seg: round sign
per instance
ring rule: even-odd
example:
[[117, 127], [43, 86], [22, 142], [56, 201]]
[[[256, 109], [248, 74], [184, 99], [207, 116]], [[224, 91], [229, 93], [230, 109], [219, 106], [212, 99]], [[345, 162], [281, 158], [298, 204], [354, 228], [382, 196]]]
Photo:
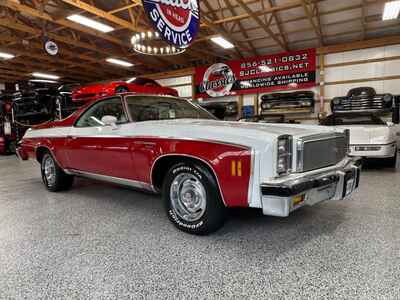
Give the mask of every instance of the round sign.
[[153, 26], [160, 34], [163, 39], [169, 43], [179, 48], [187, 48], [194, 40], [199, 30], [200, 18], [199, 4], [197, 0], [143, 0], [143, 6], [149, 19]]
[[46, 53], [52, 56], [53, 56], [57, 55], [59, 50], [58, 45], [54, 42], [50, 40], [49, 40], [45, 42], [44, 46]]
[[218, 63], [209, 67], [204, 74], [202, 83], [200, 87], [200, 92], [205, 92], [211, 97], [220, 97], [229, 95], [233, 85], [236, 81], [233, 70], [227, 65], [223, 63]]

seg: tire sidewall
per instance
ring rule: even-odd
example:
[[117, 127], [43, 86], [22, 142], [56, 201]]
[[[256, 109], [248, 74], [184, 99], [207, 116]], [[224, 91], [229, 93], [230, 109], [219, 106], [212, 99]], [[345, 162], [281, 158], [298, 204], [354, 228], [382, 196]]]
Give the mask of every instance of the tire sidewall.
[[[177, 227], [181, 230], [191, 233], [198, 234], [205, 234], [209, 233], [211, 227], [215, 227], [215, 225], [218, 221], [218, 216], [214, 214], [222, 213], [223, 204], [220, 198], [218, 187], [213, 177], [204, 168], [192, 163], [182, 163], [172, 167], [169, 171], [163, 186], [163, 196], [166, 210], [168, 217], [174, 224]], [[206, 193], [206, 208], [202, 217], [198, 220], [191, 222], [183, 219], [174, 211], [170, 197], [170, 190], [171, 184], [176, 177], [182, 173], [189, 173], [196, 177], [204, 186]]]
[[[46, 153], [43, 157], [42, 161], [41, 162], [41, 172], [42, 180], [44, 184], [48, 190], [52, 191], [56, 188], [58, 179], [57, 164], [53, 157], [48, 153]], [[55, 171], [55, 183], [52, 185], [49, 184], [45, 175], [45, 161], [49, 159], [53, 160], [54, 165], [56, 170]]]

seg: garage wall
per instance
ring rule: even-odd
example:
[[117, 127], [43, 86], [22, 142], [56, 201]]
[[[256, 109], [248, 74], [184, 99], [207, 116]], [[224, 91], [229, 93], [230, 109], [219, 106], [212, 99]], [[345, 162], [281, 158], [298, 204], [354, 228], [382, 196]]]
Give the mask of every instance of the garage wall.
[[192, 98], [193, 91], [192, 84], [192, 76], [184, 76], [182, 77], [177, 77], [157, 80], [157, 82], [164, 86], [167, 86], [176, 89], [181, 97], [188, 98]]
[[[349, 89], [362, 86], [371, 86], [379, 93], [391, 93], [395, 95], [400, 95], [400, 45], [388, 46], [349, 51], [325, 55], [324, 78], [325, 83], [322, 88], [319, 86], [320, 82], [320, 68], [317, 72], [317, 79], [318, 87], [311, 89], [316, 95], [316, 103], [315, 112], [311, 114], [289, 114], [287, 118], [299, 120], [305, 123], [317, 123], [317, 116], [320, 111], [320, 92], [324, 88], [325, 98], [324, 112], [330, 113], [330, 102], [334, 97], [346, 95]], [[187, 98], [192, 98], [193, 91], [192, 80], [192, 76], [185, 76], [157, 80], [160, 84], [172, 87], [178, 90], [180, 96]], [[238, 101], [240, 105], [257, 105], [258, 94], [253, 95], [233, 96], [228, 99]], [[318, 69], [320, 60], [318, 56], [317, 61]], [[217, 100], [229, 100], [226, 98], [220, 98]]]
[[332, 98], [345, 95], [349, 89], [362, 86], [369, 86], [374, 87], [377, 93], [391, 93], [396, 95], [400, 94], [400, 45], [389, 46], [351, 51], [325, 55], [325, 94], [326, 102], [325, 110], [330, 113], [329, 102]]

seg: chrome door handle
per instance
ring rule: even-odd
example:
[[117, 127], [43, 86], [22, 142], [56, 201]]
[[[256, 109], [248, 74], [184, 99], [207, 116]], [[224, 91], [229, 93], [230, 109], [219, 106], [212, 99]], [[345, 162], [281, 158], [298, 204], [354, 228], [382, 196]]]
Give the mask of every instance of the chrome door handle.
[[78, 138], [76, 136], [72, 136], [68, 135], [67, 138], [68, 139], [73, 139], [74, 140]]

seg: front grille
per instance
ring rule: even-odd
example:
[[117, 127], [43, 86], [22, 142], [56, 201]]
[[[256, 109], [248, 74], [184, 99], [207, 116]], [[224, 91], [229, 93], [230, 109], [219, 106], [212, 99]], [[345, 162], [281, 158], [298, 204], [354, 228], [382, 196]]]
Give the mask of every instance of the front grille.
[[302, 154], [299, 158], [301, 162], [301, 171], [305, 172], [335, 165], [345, 158], [347, 154], [348, 150], [348, 143], [346, 135], [339, 134], [331, 137], [317, 138], [302, 141], [302, 150], [303, 148]]
[[393, 106], [391, 101], [384, 101], [383, 97], [375, 97], [371, 98], [359, 97], [353, 97], [351, 98], [343, 98], [339, 104], [333, 104], [333, 111], [346, 111], [369, 110], [378, 110], [389, 109]]

